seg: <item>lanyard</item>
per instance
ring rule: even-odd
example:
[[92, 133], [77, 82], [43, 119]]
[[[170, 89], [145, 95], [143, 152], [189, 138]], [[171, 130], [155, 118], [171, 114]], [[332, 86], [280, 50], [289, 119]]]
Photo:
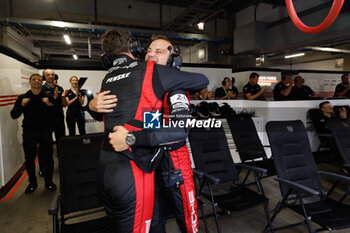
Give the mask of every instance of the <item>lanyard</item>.
[[[228, 94], [228, 93], [224, 86], [223, 85], [223, 89], [226, 94], [227, 96]], [[228, 98], [229, 99], [230, 99], [229, 95]]]

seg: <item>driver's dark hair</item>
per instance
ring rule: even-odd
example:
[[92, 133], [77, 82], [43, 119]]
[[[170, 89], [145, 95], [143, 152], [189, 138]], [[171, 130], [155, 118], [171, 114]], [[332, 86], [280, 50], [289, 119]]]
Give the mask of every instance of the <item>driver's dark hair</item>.
[[115, 29], [112, 29], [107, 31], [102, 35], [102, 41], [101, 48], [104, 52], [106, 54], [110, 56], [116, 56], [120, 54], [125, 52], [125, 53], [129, 52], [129, 45], [131, 33], [127, 31], [123, 31]]

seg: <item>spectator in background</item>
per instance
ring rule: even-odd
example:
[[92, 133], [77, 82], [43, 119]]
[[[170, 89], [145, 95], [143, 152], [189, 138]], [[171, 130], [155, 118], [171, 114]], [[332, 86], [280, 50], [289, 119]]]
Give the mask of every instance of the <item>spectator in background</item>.
[[320, 102], [319, 107], [320, 109], [322, 114], [321, 115], [319, 124], [320, 124], [319, 126], [324, 129], [324, 133], [330, 133], [330, 132], [327, 125], [327, 120], [337, 118], [341, 119], [345, 119], [349, 116], [347, 116], [347, 111], [345, 107], [340, 107], [339, 109], [339, 113], [337, 114], [333, 111], [333, 107], [331, 103], [329, 101], [325, 101], [321, 103]]
[[289, 100], [291, 96], [290, 95], [294, 82], [292, 78], [292, 74], [290, 73], [284, 73], [284, 71], [281, 75], [281, 80], [274, 88], [273, 92], [274, 96], [274, 100]]
[[233, 93], [236, 93], [236, 99], [238, 96], [239, 92], [237, 88], [234, 84], [235, 84], [235, 78], [233, 77], [231, 78], [232, 84], [231, 90], [232, 88]]
[[320, 96], [316, 95], [314, 91], [308, 86], [304, 85], [305, 80], [300, 76], [299, 75], [294, 78], [294, 85], [291, 91], [291, 93], [290, 95], [292, 99], [299, 100], [306, 100], [314, 97], [318, 97]]
[[53, 96], [48, 95], [43, 91], [42, 84], [43, 80], [41, 74], [32, 74], [29, 79], [30, 90], [24, 94], [20, 95], [17, 99], [11, 112], [10, 112], [12, 119], [17, 119], [23, 114], [24, 116], [22, 125], [23, 129], [23, 148], [25, 156], [25, 165], [29, 180], [29, 184], [25, 190], [25, 194], [31, 194], [38, 187], [35, 172], [35, 159], [37, 152], [37, 148], [39, 145], [39, 158], [43, 169], [45, 169], [45, 188], [51, 191], [56, 190], [56, 186], [52, 181], [54, 165], [54, 161], [52, 157], [53, 150], [52, 146], [51, 125], [51, 115], [54, 108], [54, 100]]
[[236, 99], [238, 94], [237, 92], [233, 92], [230, 88], [232, 87], [232, 82], [230, 78], [229, 77], [225, 77], [222, 82], [222, 87], [216, 89], [215, 94], [215, 98], [221, 100], [225, 99], [226, 100], [232, 99]]
[[78, 78], [75, 76], [70, 77], [71, 89], [65, 91], [64, 95], [66, 99], [64, 105], [68, 107], [66, 115], [66, 120], [69, 131], [69, 136], [74, 136], [76, 132], [76, 128], [75, 123], [77, 123], [80, 135], [84, 135], [86, 134], [85, 127], [85, 115], [83, 110], [82, 109], [82, 105], [84, 104], [84, 100], [85, 96], [84, 96], [79, 93]]
[[195, 97], [196, 100], [209, 100], [213, 99], [212, 95], [214, 94], [212, 92], [208, 92], [207, 86], [206, 88], [202, 89]]
[[258, 74], [254, 72], [250, 74], [249, 78], [249, 82], [243, 87], [244, 98], [250, 100], [265, 100], [264, 92], [265, 92], [267, 87], [265, 86], [261, 88], [259, 84], [258, 85], [259, 78], [259, 74]]
[[55, 78], [54, 83], [57, 87], [58, 85], [58, 76], [59, 75], [55, 74]]
[[349, 98], [350, 98], [350, 88], [349, 79], [349, 75], [350, 74], [346, 73], [341, 76], [341, 80], [342, 82], [336, 86], [335, 90], [334, 97], [343, 96]]
[[55, 135], [56, 143], [58, 144], [59, 139], [65, 135], [64, 113], [63, 112], [63, 102], [65, 101], [65, 97], [63, 96], [62, 95], [64, 91], [62, 87], [54, 84], [55, 80], [56, 77], [54, 71], [51, 69], [47, 69], [43, 71], [43, 79], [45, 80], [45, 84], [43, 85], [43, 89], [45, 93], [54, 97], [54, 109], [51, 117], [52, 123], [53, 131]]

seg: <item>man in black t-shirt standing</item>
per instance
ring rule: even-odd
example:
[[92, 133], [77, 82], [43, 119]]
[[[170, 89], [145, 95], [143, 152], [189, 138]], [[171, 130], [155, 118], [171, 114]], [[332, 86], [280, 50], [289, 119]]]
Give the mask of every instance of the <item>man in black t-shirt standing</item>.
[[54, 105], [54, 109], [51, 117], [52, 123], [52, 129], [55, 135], [56, 143], [58, 144], [59, 139], [64, 136], [65, 136], [65, 126], [64, 121], [63, 104], [65, 100], [64, 95], [64, 91], [62, 87], [57, 85], [55, 85], [55, 74], [53, 70], [51, 69], [47, 69], [43, 71], [43, 79], [45, 80], [45, 84], [43, 85], [43, 89], [46, 94], [53, 96], [55, 102]]
[[346, 73], [341, 76], [341, 80], [342, 82], [336, 86], [335, 90], [334, 97], [340, 96], [344, 96], [345, 97], [350, 98], [350, 87], [349, 78], [349, 74]]
[[26, 170], [28, 174], [29, 184], [25, 190], [25, 194], [31, 194], [38, 187], [35, 172], [35, 160], [37, 148], [39, 144], [39, 150], [41, 154], [41, 166], [46, 170], [45, 175], [45, 188], [51, 191], [56, 190], [56, 186], [52, 181], [54, 162], [52, 156], [52, 138], [50, 135], [51, 124], [50, 117], [54, 107], [54, 101], [53, 97], [45, 93], [42, 88], [42, 77], [38, 74], [32, 74], [30, 77], [29, 82], [31, 89], [24, 94], [18, 97], [10, 114], [11, 114], [12, 119], [17, 119], [23, 114], [24, 116], [22, 125], [23, 129], [23, 146], [25, 157]]
[[265, 100], [264, 92], [265, 92], [267, 87], [265, 86], [261, 88], [259, 84], [258, 85], [259, 78], [259, 74], [258, 74], [254, 72], [250, 74], [249, 80], [248, 84], [245, 85], [243, 89], [244, 94], [244, 98], [250, 100]]
[[292, 78], [292, 74], [290, 73], [282, 73], [281, 81], [276, 85], [273, 91], [274, 96], [274, 100], [289, 100], [291, 96], [290, 97], [291, 90], [293, 86], [294, 82]]

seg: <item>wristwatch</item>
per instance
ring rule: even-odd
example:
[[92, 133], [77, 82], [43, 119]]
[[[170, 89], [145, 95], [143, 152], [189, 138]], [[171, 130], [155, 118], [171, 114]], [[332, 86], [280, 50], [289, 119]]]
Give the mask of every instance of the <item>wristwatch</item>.
[[134, 135], [130, 133], [128, 134], [127, 135], [125, 141], [126, 144], [130, 146], [134, 145], [136, 141], [136, 139]]

